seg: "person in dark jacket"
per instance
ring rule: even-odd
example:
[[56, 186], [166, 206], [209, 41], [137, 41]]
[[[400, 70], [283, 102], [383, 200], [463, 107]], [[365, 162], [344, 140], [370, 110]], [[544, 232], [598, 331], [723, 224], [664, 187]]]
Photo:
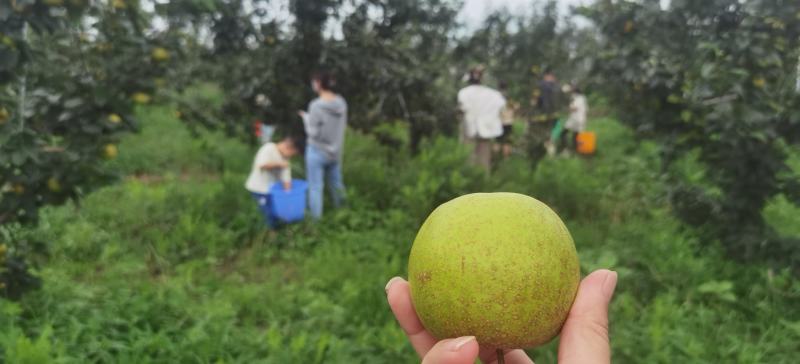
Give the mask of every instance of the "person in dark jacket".
[[539, 91], [539, 96], [537, 102], [537, 110], [539, 114], [539, 121], [544, 121], [551, 130], [554, 127], [557, 119], [558, 107], [558, 99], [559, 87], [556, 76], [550, 71], [546, 71], [543, 78], [539, 83], [538, 87]]
[[555, 146], [550, 139], [551, 133], [556, 125], [558, 119], [560, 86], [554, 73], [550, 70], [546, 70], [541, 80], [534, 91], [535, 100], [535, 115], [533, 119], [533, 123], [529, 125], [528, 132], [528, 137], [530, 144], [530, 153], [532, 157], [538, 157], [544, 152], [551, 154], [555, 152]]

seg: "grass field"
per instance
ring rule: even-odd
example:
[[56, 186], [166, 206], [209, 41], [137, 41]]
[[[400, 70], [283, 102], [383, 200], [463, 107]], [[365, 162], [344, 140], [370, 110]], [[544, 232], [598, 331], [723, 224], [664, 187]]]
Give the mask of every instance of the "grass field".
[[[656, 144], [634, 142], [631, 132], [610, 118], [598, 118], [590, 123], [599, 136], [600, 152], [595, 158], [547, 159], [534, 172], [521, 157], [511, 157], [489, 177], [465, 164], [466, 154], [453, 139], [443, 138], [427, 142], [418, 156], [378, 144], [374, 138], [353, 132], [348, 135], [344, 171], [349, 190], [348, 208], [327, 213], [322, 223], [290, 226], [273, 235], [264, 231], [254, 204], [242, 186], [256, 147], [209, 132], [194, 137], [175, 117], [171, 107], [161, 106], [139, 109], [143, 132], [127, 137], [119, 147], [120, 157], [107, 166], [121, 175], [120, 182], [87, 195], [81, 204], [45, 209], [38, 227], [9, 232], [46, 245], [37, 263], [44, 286], [18, 302], [0, 300], [0, 343], [6, 363], [403, 363], [419, 362], [385, 304], [383, 285], [393, 275], [405, 275], [407, 255], [419, 224], [436, 205], [461, 194], [479, 191], [511, 191], [533, 195], [554, 207], [566, 222], [575, 239], [584, 273], [600, 267], [618, 270], [620, 279], [611, 311], [611, 334], [615, 363], [796, 363], [800, 353], [800, 281], [788, 272], [727, 260], [716, 243], [707, 241], [671, 217]], [[767, 217], [786, 234], [800, 235], [800, 213], [780, 198], [764, 210]], [[538, 363], [554, 363], [556, 342], [531, 352]], [[303, 176], [300, 160], [294, 166], [296, 176]], [[686, 162], [687, 173], [703, 173]]]

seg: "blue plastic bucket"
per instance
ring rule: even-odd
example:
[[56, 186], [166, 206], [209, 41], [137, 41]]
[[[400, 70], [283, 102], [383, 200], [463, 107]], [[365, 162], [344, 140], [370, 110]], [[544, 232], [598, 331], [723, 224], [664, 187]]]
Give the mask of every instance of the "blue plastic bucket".
[[296, 179], [292, 181], [292, 185], [289, 191], [284, 190], [282, 182], [275, 183], [270, 189], [269, 197], [271, 200], [270, 206], [272, 214], [276, 219], [282, 223], [292, 223], [304, 220], [308, 187], [306, 181]]

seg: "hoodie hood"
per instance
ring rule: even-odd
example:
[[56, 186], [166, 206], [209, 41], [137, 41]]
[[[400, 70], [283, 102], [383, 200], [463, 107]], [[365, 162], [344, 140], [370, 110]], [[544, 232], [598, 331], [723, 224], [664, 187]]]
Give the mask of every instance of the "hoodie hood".
[[347, 105], [345, 101], [341, 96], [337, 95], [333, 100], [324, 100], [320, 98], [316, 100], [319, 106], [323, 112], [327, 114], [335, 117], [339, 117], [347, 113]]

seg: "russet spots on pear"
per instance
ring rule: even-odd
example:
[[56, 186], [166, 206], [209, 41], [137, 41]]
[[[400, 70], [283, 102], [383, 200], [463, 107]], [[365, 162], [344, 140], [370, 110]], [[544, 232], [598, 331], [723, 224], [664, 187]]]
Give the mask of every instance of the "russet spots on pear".
[[546, 343], [558, 334], [566, 318], [576, 294], [580, 276], [578, 259], [572, 238], [560, 218], [545, 204], [528, 196], [510, 193], [481, 193], [462, 196], [439, 206], [428, 218], [420, 229], [414, 242], [409, 260], [409, 278], [413, 303], [424, 326], [439, 339], [475, 335], [482, 346], [498, 348], [528, 348]]

